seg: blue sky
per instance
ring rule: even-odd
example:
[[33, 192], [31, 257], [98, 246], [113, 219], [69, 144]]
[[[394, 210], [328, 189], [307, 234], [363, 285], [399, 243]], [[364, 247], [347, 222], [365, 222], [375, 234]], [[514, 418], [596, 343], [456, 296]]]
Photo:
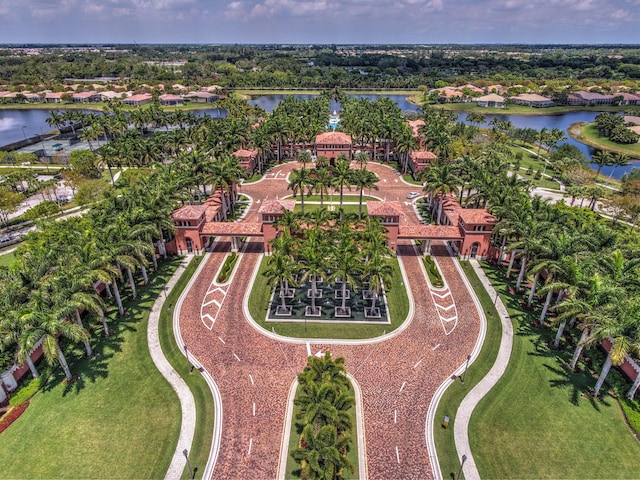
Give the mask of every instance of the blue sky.
[[317, 43], [635, 43], [639, 43], [640, 0], [300, 0], [0, 0], [0, 43]]

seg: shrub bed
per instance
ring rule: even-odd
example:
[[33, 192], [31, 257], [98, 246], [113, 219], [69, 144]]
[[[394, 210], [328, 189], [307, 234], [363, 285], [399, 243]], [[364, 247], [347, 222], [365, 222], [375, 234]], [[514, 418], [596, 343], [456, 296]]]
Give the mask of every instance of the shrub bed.
[[219, 283], [225, 283], [230, 277], [232, 272], [238, 259], [238, 255], [236, 252], [232, 252], [226, 259], [217, 277], [216, 281]]
[[432, 257], [428, 256], [423, 258], [423, 262], [430, 282], [433, 287], [437, 288], [441, 288], [444, 286], [444, 282], [435, 262]]

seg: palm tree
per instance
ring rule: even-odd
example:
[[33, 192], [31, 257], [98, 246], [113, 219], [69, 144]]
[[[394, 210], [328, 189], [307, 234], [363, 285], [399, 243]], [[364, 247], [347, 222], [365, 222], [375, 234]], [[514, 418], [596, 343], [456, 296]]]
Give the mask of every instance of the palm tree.
[[304, 169], [300, 170], [293, 170], [289, 176], [289, 180], [288, 189], [292, 190], [294, 197], [299, 193], [301, 197], [301, 211], [304, 215], [304, 205], [305, 189], [309, 190], [312, 185], [312, 179], [308, 171]]
[[339, 233], [338, 244], [333, 248], [332, 257], [332, 266], [333, 272], [330, 278], [335, 282], [341, 281], [341, 298], [342, 300], [340, 310], [344, 316], [347, 311], [346, 305], [347, 289], [347, 285], [356, 292], [359, 282], [358, 274], [362, 272], [362, 260], [358, 252], [351, 230], [347, 227]]
[[290, 256], [275, 250], [272, 256], [268, 257], [267, 268], [262, 274], [269, 279], [271, 285], [279, 284], [280, 290], [281, 305], [276, 310], [282, 313], [290, 312], [291, 308], [286, 305], [286, 299], [289, 295], [289, 285], [295, 285], [294, 276], [298, 268], [297, 264], [293, 260]]
[[52, 364], [58, 361], [63, 369], [67, 381], [72, 381], [73, 378], [64, 354], [60, 347], [58, 338], [63, 337], [75, 342], [81, 341], [86, 342], [90, 339], [87, 331], [79, 325], [66, 321], [66, 315], [55, 307], [42, 303], [36, 299], [28, 307], [21, 320], [23, 334], [21, 335], [17, 357], [19, 362], [24, 362], [31, 351], [43, 337], [43, 353], [48, 363]]
[[339, 437], [335, 425], [325, 425], [316, 430], [312, 424], [308, 424], [304, 427], [301, 437], [301, 445], [293, 451], [292, 456], [301, 465], [302, 477], [310, 480], [321, 479], [331, 480], [343, 478], [345, 468], [352, 471], [353, 467], [346, 456], [346, 451], [348, 447], [349, 438], [345, 436]]
[[354, 185], [359, 191], [359, 206], [358, 217], [362, 219], [363, 193], [365, 188], [370, 189], [372, 188], [378, 190], [377, 183], [379, 179], [376, 174], [368, 170], [364, 169], [352, 171], [352, 176], [351, 180]]
[[605, 150], [599, 150], [592, 155], [592, 163], [598, 166], [596, 173], [594, 177], [594, 181], [597, 179], [600, 172], [603, 167], [612, 165], [613, 160], [613, 156], [609, 151]]
[[352, 172], [350, 168], [350, 162], [345, 158], [341, 158], [339, 157], [331, 171], [334, 181], [333, 183], [335, 187], [339, 188], [340, 199], [339, 208], [342, 217], [343, 203], [343, 190], [345, 186], [349, 191], [351, 190]]
[[433, 199], [435, 196], [438, 200], [438, 211], [436, 221], [437, 225], [441, 223], [444, 199], [448, 195], [457, 189], [460, 183], [460, 179], [455, 174], [454, 165], [436, 161], [429, 169], [423, 170], [420, 176], [424, 183], [423, 190], [428, 193], [431, 206], [433, 207]]

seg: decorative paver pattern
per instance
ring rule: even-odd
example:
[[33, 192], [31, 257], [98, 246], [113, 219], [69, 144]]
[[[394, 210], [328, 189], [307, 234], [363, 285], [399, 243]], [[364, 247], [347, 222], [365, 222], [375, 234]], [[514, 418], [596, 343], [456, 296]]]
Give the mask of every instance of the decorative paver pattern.
[[[425, 443], [425, 418], [430, 401], [437, 388], [466, 358], [473, 348], [479, 329], [479, 319], [473, 302], [444, 246], [433, 244], [432, 251], [438, 256], [438, 263], [452, 293], [459, 319], [456, 329], [447, 336], [443, 330], [424, 275], [420, 258], [411, 244], [400, 241], [397, 252], [406, 272], [406, 280], [413, 293], [415, 313], [410, 325], [400, 334], [375, 344], [357, 345], [329, 345], [308, 339], [310, 352], [330, 350], [334, 356], [345, 356], [346, 369], [357, 379], [362, 389], [369, 479], [407, 478], [424, 479], [433, 477]], [[209, 255], [200, 278], [187, 294], [181, 310], [180, 327], [185, 343], [216, 381], [222, 396], [223, 422], [223, 440], [214, 473], [215, 478], [274, 478], [276, 474], [288, 389], [297, 374], [304, 368], [308, 352], [305, 340], [298, 344], [274, 340], [263, 335], [244, 318], [241, 306], [253, 272], [261, 257], [262, 243], [252, 239], [237, 263], [234, 280], [210, 330], [203, 322], [200, 309], [224, 257], [219, 251]], [[262, 181], [241, 188], [254, 199], [275, 198], [286, 194], [286, 174], [296, 165], [288, 164], [275, 169], [269, 174], [282, 182]], [[386, 185], [385, 194], [389, 200], [399, 200], [416, 187], [402, 183], [392, 169], [373, 164], [367, 167], [376, 172]], [[404, 203], [405, 222], [418, 223], [410, 203]], [[254, 220], [259, 203], [255, 202], [245, 218]]]

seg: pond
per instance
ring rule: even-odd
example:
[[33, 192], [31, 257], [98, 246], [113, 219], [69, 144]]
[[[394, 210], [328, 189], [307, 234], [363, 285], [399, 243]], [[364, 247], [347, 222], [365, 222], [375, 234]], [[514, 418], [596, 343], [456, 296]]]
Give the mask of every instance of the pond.
[[[594, 149], [571, 138], [567, 133], [570, 126], [577, 122], [593, 122], [598, 112], [592, 111], [568, 112], [560, 115], [532, 115], [490, 114], [485, 115], [487, 124], [495, 117], [509, 122], [516, 127], [523, 128], [531, 128], [539, 130], [545, 127], [549, 129], [557, 128], [565, 132], [567, 138], [566, 142], [577, 147], [590, 159]], [[17, 141], [51, 130], [46, 120], [49, 116], [49, 109], [0, 109], [0, 146]], [[348, 96], [356, 98], [368, 98], [372, 101], [383, 96], [389, 97], [404, 111], [418, 111], [419, 107], [409, 102], [405, 95], [356, 94]], [[268, 111], [272, 111], [278, 103], [287, 96], [283, 94], [255, 95], [248, 103], [258, 105]], [[622, 174], [634, 167], [640, 167], [640, 160], [627, 167], [603, 167], [602, 174], [608, 175], [613, 171], [613, 177], [620, 178]], [[208, 115], [214, 118], [223, 118], [226, 113], [222, 108], [209, 108], [200, 110], [193, 110], [196, 116]], [[312, 94], [295, 94], [294, 97], [300, 99], [309, 99], [317, 96]], [[331, 111], [340, 109], [339, 103], [331, 100]], [[467, 113], [459, 113], [459, 120], [466, 121]]]

